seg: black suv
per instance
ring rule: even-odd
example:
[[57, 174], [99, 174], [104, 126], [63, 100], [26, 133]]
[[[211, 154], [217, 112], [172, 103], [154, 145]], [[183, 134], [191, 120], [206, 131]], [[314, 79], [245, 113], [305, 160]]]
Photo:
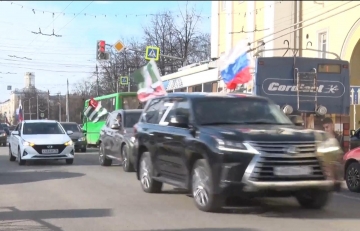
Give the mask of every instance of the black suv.
[[227, 198], [234, 196], [248, 197], [281, 196], [295, 196], [300, 204], [305, 207], [319, 209], [326, 205], [331, 192], [339, 188], [341, 177], [338, 173], [341, 169], [338, 165], [342, 153], [336, 140], [329, 137], [325, 132], [303, 129], [295, 126], [275, 104], [265, 98], [242, 94], [194, 93], [172, 93], [163, 97], [155, 98], [148, 102], [139, 121], [135, 126], [134, 154], [136, 162], [137, 177], [144, 191], [148, 193], [157, 193], [161, 191], [163, 183], [190, 190], [194, 198], [196, 206], [203, 211], [216, 211], [223, 207]]

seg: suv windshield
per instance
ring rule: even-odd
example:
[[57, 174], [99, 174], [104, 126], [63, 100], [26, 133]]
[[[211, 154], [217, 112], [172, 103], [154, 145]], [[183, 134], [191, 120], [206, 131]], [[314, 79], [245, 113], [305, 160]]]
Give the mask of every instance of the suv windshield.
[[203, 98], [194, 99], [193, 102], [194, 113], [196, 122], [201, 125], [232, 124], [292, 124], [288, 117], [280, 111], [277, 106], [264, 99], [258, 98], [224, 98], [207, 97]]
[[66, 131], [69, 131], [70, 130], [74, 132], [80, 132], [79, 128], [77, 124], [61, 124]]
[[138, 122], [141, 115], [141, 112], [126, 112], [125, 114], [124, 127], [126, 128], [130, 128], [132, 127]]
[[23, 132], [24, 135], [30, 135], [49, 134], [65, 134], [65, 133], [61, 127], [60, 124], [56, 123], [24, 123]]

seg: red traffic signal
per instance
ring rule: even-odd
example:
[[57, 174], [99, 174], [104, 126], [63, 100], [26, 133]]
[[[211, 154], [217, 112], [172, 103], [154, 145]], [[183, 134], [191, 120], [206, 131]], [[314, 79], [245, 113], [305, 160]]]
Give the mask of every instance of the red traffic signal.
[[105, 51], [105, 41], [104, 40], [100, 40], [98, 44], [98, 50], [100, 53], [104, 53]]

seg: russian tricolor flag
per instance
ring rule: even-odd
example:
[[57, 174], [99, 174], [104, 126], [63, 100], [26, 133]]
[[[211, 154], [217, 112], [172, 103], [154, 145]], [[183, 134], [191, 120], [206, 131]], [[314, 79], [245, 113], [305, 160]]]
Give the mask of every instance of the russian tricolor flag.
[[18, 119], [19, 122], [22, 122], [24, 120], [23, 115], [21, 100], [19, 100], [19, 107], [17, 111]]
[[244, 84], [248, 82], [252, 79], [250, 72], [250, 60], [248, 52], [248, 48], [245, 40], [241, 41], [232, 49], [226, 54], [219, 59], [220, 63], [219, 67], [222, 78], [226, 85], [228, 89], [232, 90], [236, 88], [240, 84]]

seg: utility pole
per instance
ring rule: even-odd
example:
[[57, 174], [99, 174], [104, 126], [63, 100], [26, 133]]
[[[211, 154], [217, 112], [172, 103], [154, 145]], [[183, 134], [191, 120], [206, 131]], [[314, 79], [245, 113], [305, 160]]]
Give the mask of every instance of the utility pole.
[[97, 96], [99, 96], [99, 80], [98, 71], [98, 67], [96, 63], [96, 72], [97, 78], [96, 82], [97, 88]]
[[128, 71], [128, 92], [130, 92], [131, 78], [130, 77], [131, 73], [131, 69], [129, 66]]
[[36, 97], [37, 111], [37, 119], [39, 119], [39, 114], [38, 101], [38, 94], [37, 92]]
[[61, 122], [61, 93], [58, 93], [58, 97], [59, 103], [58, 101], [59, 109], [59, 122]]
[[66, 102], [66, 122], [69, 122], [69, 82], [67, 78], [67, 87]]
[[47, 109], [48, 113], [47, 117], [50, 121], [50, 93], [48, 89], [48, 94], [47, 105]]
[[32, 112], [31, 114], [31, 97], [29, 100], [29, 115], [30, 121], [32, 119], [31, 116]]

